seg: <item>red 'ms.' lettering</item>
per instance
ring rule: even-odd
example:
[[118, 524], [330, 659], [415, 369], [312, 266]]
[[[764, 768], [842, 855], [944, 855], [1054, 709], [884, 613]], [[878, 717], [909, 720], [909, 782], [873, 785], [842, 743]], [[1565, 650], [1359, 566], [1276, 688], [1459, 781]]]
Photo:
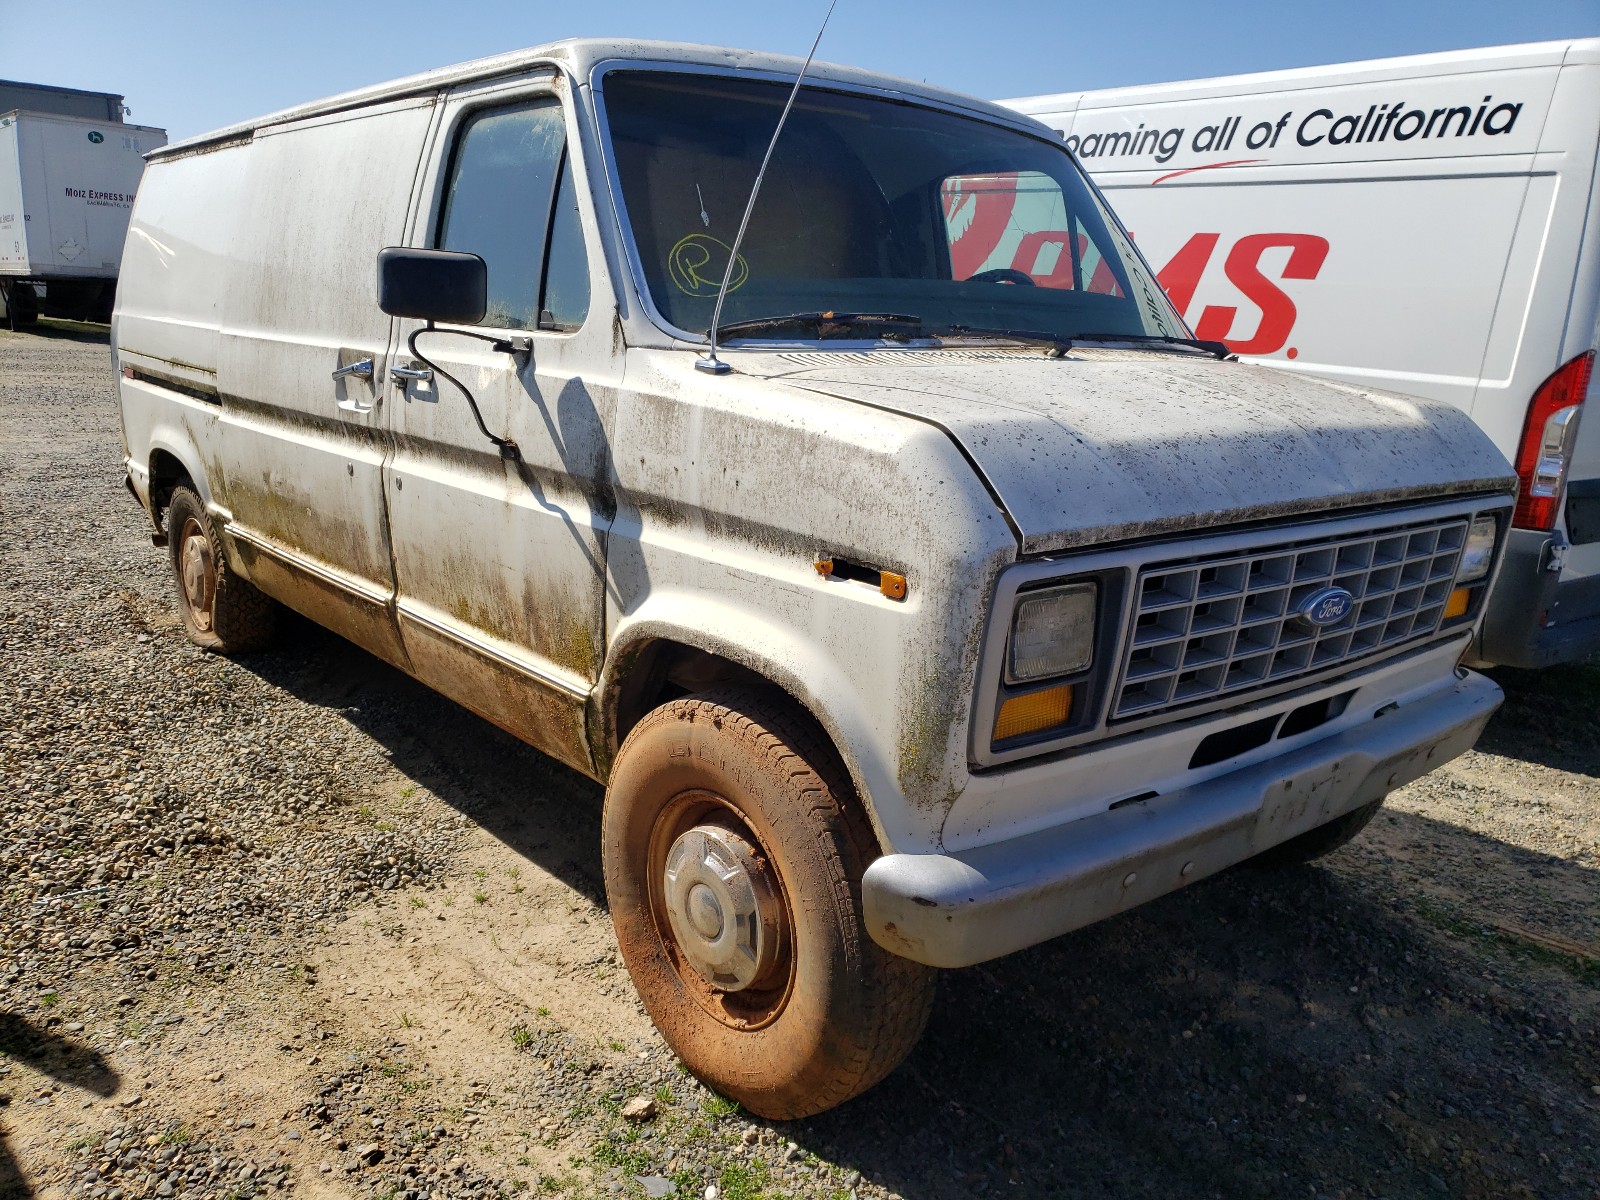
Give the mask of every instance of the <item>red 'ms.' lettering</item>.
[[1157, 275], [1157, 279], [1180, 314], [1186, 314], [1195, 294], [1201, 277], [1220, 236], [1214, 232], [1193, 235]]
[[[1285, 346], [1298, 313], [1290, 297], [1262, 274], [1259, 261], [1268, 249], [1287, 248], [1291, 252], [1282, 274], [1282, 279], [1315, 279], [1329, 252], [1329, 241], [1317, 235], [1276, 233], [1249, 235], [1239, 240], [1230, 251], [1223, 267], [1228, 278], [1263, 314], [1254, 335], [1246, 339], [1229, 339], [1238, 311], [1235, 306], [1207, 305], [1194, 325], [1197, 338], [1225, 341], [1233, 352], [1252, 356], [1272, 353]], [[1157, 277], [1180, 312], [1189, 308], [1200, 279], [1220, 236], [1216, 234], [1196, 234], [1178, 251]]]

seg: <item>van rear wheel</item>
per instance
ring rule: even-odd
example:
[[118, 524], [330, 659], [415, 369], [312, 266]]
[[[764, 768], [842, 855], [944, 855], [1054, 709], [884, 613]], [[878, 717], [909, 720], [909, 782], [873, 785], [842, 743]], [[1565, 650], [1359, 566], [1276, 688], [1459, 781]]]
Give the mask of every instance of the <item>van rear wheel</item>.
[[866, 1090], [887, 1075], [917, 1043], [932, 1007], [934, 971], [883, 950], [867, 936], [861, 919], [860, 880], [877, 844], [820, 729], [756, 690], [729, 689], [681, 699], [653, 711], [629, 734], [617, 758], [605, 800], [602, 835], [606, 888], [621, 952], [644, 1005], [661, 1033], [689, 1070], [709, 1086], [766, 1119], [794, 1119], [825, 1111]]
[[215, 527], [200, 498], [188, 487], [175, 488], [167, 509], [168, 543], [177, 589], [179, 611], [188, 640], [203, 648], [225, 654], [242, 653], [262, 649], [273, 639], [278, 613], [278, 604], [229, 570]]

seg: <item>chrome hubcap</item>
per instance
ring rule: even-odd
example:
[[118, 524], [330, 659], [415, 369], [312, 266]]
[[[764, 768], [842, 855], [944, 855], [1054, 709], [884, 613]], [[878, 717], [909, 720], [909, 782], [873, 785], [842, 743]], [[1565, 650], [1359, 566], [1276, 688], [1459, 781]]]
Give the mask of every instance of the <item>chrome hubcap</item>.
[[725, 827], [706, 824], [689, 829], [677, 838], [666, 856], [664, 897], [673, 934], [684, 957], [706, 981], [727, 992], [747, 989], [768, 974], [779, 957], [783, 916], [782, 904], [768, 868], [748, 841]]

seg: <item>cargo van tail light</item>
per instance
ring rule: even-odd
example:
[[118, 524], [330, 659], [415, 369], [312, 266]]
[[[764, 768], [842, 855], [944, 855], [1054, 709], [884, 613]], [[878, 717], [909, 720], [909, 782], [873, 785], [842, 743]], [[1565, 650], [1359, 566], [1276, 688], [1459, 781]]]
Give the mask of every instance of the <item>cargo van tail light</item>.
[[1554, 528], [1565, 478], [1575, 441], [1579, 414], [1589, 385], [1595, 354], [1592, 350], [1565, 363], [1536, 390], [1531, 401], [1515, 464], [1521, 485], [1513, 522], [1517, 528], [1545, 531]]

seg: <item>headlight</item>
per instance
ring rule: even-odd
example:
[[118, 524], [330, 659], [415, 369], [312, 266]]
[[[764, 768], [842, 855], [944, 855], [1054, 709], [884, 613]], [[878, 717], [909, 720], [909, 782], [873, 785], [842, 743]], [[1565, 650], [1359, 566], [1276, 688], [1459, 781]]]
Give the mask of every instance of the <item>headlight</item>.
[[1456, 581], [1459, 586], [1483, 579], [1488, 573], [1492, 564], [1497, 534], [1497, 524], [1494, 516], [1478, 516], [1471, 524], [1461, 556]]
[[1026, 593], [1019, 599], [1013, 620], [1006, 665], [1006, 682], [1013, 684], [1070, 674], [1086, 670], [1092, 662], [1098, 587], [1095, 583], [1082, 583]]

